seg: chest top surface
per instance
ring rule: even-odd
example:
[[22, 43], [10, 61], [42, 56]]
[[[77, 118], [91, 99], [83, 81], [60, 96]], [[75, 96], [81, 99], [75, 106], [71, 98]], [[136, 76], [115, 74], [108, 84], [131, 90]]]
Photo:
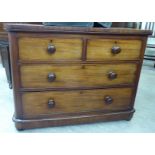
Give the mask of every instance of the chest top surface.
[[97, 34], [114, 35], [147, 35], [145, 36], [153, 34], [152, 33], [152, 31], [148, 30], [131, 29], [129, 28], [99, 28], [81, 27], [62, 27], [50, 26], [26, 24], [5, 24], [4, 27], [6, 31], [19, 32], [44, 32], [67, 33], [71, 33], [88, 34]]

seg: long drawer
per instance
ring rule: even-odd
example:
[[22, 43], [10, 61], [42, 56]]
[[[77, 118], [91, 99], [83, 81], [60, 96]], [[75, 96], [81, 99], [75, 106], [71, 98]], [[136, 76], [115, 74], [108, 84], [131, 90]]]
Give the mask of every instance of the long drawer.
[[134, 63], [126, 63], [122, 64], [37, 64], [25, 65], [21, 65], [20, 69], [21, 77], [21, 86], [25, 88], [57, 88], [61, 87], [65, 88], [76, 87], [96, 87], [109, 86], [123, 84], [134, 84], [136, 75], [137, 67], [138, 65]]
[[22, 96], [23, 114], [24, 118], [28, 118], [43, 117], [49, 115], [72, 113], [98, 111], [110, 111], [125, 110], [130, 108], [130, 104], [131, 102], [133, 89], [131, 88], [114, 88], [112, 89], [106, 89], [84, 90], [80, 90], [64, 91], [32, 92], [26, 92], [22, 94]]

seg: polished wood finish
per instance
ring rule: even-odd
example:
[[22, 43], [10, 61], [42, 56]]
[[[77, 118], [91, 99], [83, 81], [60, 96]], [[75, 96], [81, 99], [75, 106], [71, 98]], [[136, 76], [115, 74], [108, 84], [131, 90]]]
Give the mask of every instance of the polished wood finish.
[[[19, 40], [19, 59], [24, 60], [60, 60], [58, 59], [65, 60], [79, 60], [81, 59], [82, 49], [82, 41], [81, 39], [77, 39], [63, 38], [64, 39], [58, 38], [29, 38], [21, 37]], [[55, 51], [49, 53], [49, 43], [51, 48], [52, 45], [53, 50], [55, 47]]]
[[124, 40], [118, 39], [120, 40], [112, 39], [93, 39], [88, 41], [87, 54], [87, 59], [90, 60], [132, 60], [139, 59], [140, 56], [141, 42], [140, 40]]
[[[23, 112], [23, 117], [26, 118], [36, 118], [41, 117], [41, 116], [46, 118], [47, 116], [46, 115], [60, 114], [71, 113], [84, 112], [89, 111], [93, 111], [120, 110], [126, 110], [130, 108], [130, 105], [132, 93], [132, 89], [130, 88], [115, 88], [113, 89], [104, 89], [84, 90], [68, 91], [64, 91], [42, 92], [24, 93], [22, 94]], [[113, 104], [107, 104], [107, 101], [103, 98], [108, 95], [112, 96], [113, 100]], [[53, 99], [51, 100], [55, 102], [55, 107], [51, 109], [48, 105], [49, 100]]]
[[75, 115], [70, 115], [55, 117], [50, 118], [36, 119], [18, 119], [14, 116], [13, 115], [13, 120], [15, 123], [16, 128], [21, 131], [22, 130], [26, 129], [39, 128], [47, 127], [52, 126], [57, 126], [68, 125], [77, 124], [90, 123], [99, 122], [110, 121], [127, 120], [127, 121], [131, 120], [132, 117], [134, 112], [136, 111], [132, 110], [129, 110], [127, 111], [123, 111], [107, 113], [100, 112], [90, 113], [91, 112], [87, 113], [78, 115], [74, 114]]
[[152, 31], [148, 30], [142, 30], [127, 28], [98, 28], [80, 27], [69, 27], [45, 26], [41, 25], [23, 24], [6, 24], [5, 27], [6, 31], [13, 32], [24, 32], [43, 33], [47, 33], [70, 34], [86, 34], [109, 35], [122, 35], [143, 36], [147, 36], [152, 34]]
[[[38, 88], [47, 87], [45, 88], [52, 87], [56, 88], [63, 87], [87, 87], [100, 86], [126, 84], [134, 84], [136, 75], [137, 68], [137, 64], [129, 63], [127, 64], [103, 64], [66, 64], [60, 65], [62, 64], [44, 65], [37, 65], [39, 64], [31, 65], [21, 65], [20, 69], [21, 77], [21, 83], [22, 87], [27, 88]], [[115, 72], [117, 74], [117, 78], [112, 78], [111, 72]], [[49, 81], [49, 74], [52, 76], [53, 80]], [[53, 76], [51, 75], [54, 74]]]
[[18, 44], [17, 40], [16, 33], [12, 33], [8, 35], [9, 39], [10, 54], [11, 62], [11, 66], [12, 80], [13, 92], [14, 98], [15, 108], [15, 112], [14, 116], [17, 118], [22, 119], [22, 111], [21, 92], [19, 92], [20, 86], [20, 81], [19, 70], [19, 66], [17, 65], [18, 55], [18, 48], [17, 44]]
[[17, 24], [6, 24], [6, 29], [9, 33], [9, 37], [11, 53], [11, 62], [13, 78], [13, 85], [15, 104], [15, 114], [13, 118], [17, 129], [24, 129], [62, 125], [73, 124], [118, 120], [129, 120], [132, 118], [134, 111], [134, 105], [143, 57], [146, 45], [147, 37], [152, 31], [148, 31], [131, 29], [118, 29], [88, 28], [55, 27]]

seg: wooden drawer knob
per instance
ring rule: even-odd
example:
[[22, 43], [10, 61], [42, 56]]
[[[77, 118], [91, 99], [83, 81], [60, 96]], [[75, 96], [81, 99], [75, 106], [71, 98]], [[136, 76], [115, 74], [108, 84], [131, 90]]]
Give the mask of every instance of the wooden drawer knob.
[[55, 107], [55, 101], [52, 99], [51, 98], [48, 102], [48, 108], [52, 108]]
[[50, 82], [53, 82], [56, 78], [56, 77], [55, 73], [49, 73], [47, 78], [48, 78], [49, 83]]
[[108, 74], [108, 78], [111, 80], [118, 78], [117, 77], [117, 73], [116, 73], [112, 71], [111, 70]]
[[117, 54], [121, 52], [121, 48], [118, 46], [113, 46], [111, 50], [112, 54]]
[[106, 104], [111, 104], [113, 102], [113, 98], [110, 96], [106, 96], [105, 95], [104, 100]]
[[49, 44], [47, 48], [48, 53], [50, 54], [54, 54], [56, 50], [56, 47], [54, 45], [50, 44]]

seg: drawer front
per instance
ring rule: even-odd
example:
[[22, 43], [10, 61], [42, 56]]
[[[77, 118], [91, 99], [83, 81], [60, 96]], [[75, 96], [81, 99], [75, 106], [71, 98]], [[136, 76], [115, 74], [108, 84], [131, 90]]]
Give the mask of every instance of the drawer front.
[[126, 60], [134, 60], [139, 59], [140, 55], [141, 45], [142, 47], [142, 42], [139, 40], [123, 40], [105, 39], [91, 39], [93, 40], [88, 40], [87, 49], [87, 59], [90, 60]]
[[81, 39], [77, 39], [59, 38], [28, 38], [24, 37], [19, 39], [19, 59], [24, 60], [54, 60], [79, 60], [81, 59], [82, 47], [82, 41]]
[[65, 87], [63, 88], [72, 87], [97, 87], [121, 84], [133, 84], [135, 81], [137, 66], [137, 64], [128, 63], [126, 64], [67, 64], [69, 65], [65, 64], [42, 65], [26, 65], [21, 66], [20, 70], [21, 74], [21, 83], [22, 87], [29, 88], [33, 88], [31, 87], [38, 88], [54, 88]]
[[40, 92], [29, 92], [23, 93], [22, 97], [23, 113], [25, 118], [32, 118], [40, 116], [49, 115], [59, 114], [70, 113], [95, 111], [112, 110], [125, 110], [129, 108], [131, 101], [132, 91], [134, 91], [130, 88], [114, 88], [112, 89], [107, 89], [85, 90], [63, 91]]

